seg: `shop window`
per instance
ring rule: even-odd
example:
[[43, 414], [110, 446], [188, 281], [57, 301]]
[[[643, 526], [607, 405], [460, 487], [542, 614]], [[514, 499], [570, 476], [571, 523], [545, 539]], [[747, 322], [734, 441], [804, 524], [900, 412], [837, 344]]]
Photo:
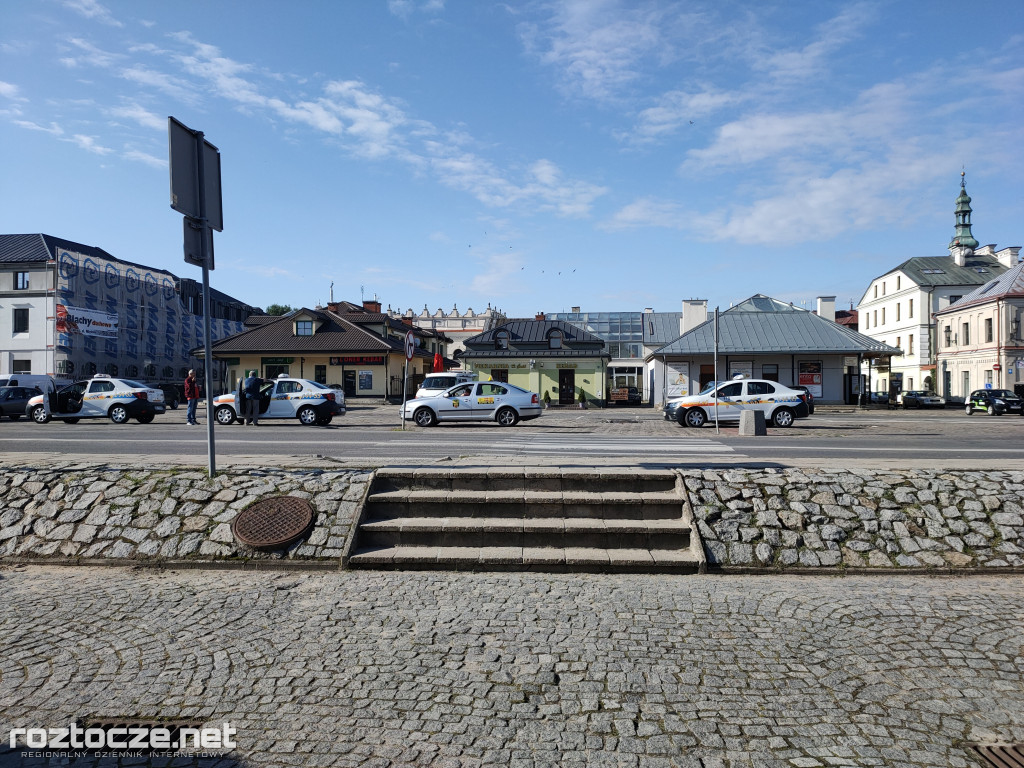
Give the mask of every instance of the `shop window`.
[[327, 381], [327, 365], [315, 365], [314, 370], [315, 370], [314, 379], [317, 383], [324, 384], [326, 385]]
[[779, 366], [776, 364], [763, 364], [761, 371], [761, 378], [779, 383]]

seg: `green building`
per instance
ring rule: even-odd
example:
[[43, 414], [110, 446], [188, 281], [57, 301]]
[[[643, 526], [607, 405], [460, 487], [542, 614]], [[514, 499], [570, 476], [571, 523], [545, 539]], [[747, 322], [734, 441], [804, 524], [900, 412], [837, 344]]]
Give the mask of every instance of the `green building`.
[[547, 392], [552, 403], [567, 405], [579, 402], [581, 392], [588, 403], [603, 405], [605, 401], [605, 372], [610, 356], [603, 340], [570, 323], [556, 320], [514, 320], [465, 340], [465, 350], [461, 360], [466, 369], [478, 373], [481, 377], [509, 383], [540, 394], [542, 399]]

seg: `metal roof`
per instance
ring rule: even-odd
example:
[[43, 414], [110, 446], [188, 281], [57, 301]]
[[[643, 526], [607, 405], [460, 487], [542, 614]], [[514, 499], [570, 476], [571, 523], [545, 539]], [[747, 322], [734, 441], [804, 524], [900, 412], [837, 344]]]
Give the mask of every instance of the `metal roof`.
[[668, 343], [679, 336], [682, 312], [651, 312], [642, 314], [643, 328], [643, 342], [645, 346], [658, 346]]
[[918, 285], [923, 286], [965, 285], [978, 285], [988, 282], [994, 276], [1003, 273], [1008, 268], [993, 257], [985, 256], [971, 256], [966, 259], [964, 266], [958, 266], [950, 255], [941, 257], [917, 257], [909, 259], [885, 274], [892, 274], [899, 271], [906, 275]]
[[1024, 297], [1024, 262], [1021, 262], [1001, 275], [987, 282], [948, 307], [935, 314], [943, 314], [957, 311], [967, 306], [978, 304], [983, 304], [998, 298], [1016, 297]]
[[464, 344], [468, 350], [472, 347], [493, 347], [496, 333], [503, 331], [508, 333], [510, 346], [526, 344], [547, 344], [549, 331], [556, 330], [561, 331], [564, 343], [571, 345], [586, 344], [604, 347], [604, 340], [584, 330], [570, 322], [558, 320], [527, 320], [513, 320], [465, 340]]
[[[864, 353], [899, 356], [902, 351], [807, 311], [759, 294], [719, 314], [719, 354], [749, 353], [754, 354], [853, 354]], [[713, 319], [698, 326], [657, 350], [650, 357], [683, 356], [714, 354], [715, 346]]]

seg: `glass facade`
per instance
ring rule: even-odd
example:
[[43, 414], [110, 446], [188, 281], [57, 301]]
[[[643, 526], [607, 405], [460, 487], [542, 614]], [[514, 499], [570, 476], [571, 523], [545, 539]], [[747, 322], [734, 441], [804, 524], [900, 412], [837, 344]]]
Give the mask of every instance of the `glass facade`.
[[559, 320], [571, 323], [604, 340], [613, 359], [641, 359], [643, 354], [643, 312], [570, 312], [568, 313], [547, 313], [546, 318], [550, 320]]

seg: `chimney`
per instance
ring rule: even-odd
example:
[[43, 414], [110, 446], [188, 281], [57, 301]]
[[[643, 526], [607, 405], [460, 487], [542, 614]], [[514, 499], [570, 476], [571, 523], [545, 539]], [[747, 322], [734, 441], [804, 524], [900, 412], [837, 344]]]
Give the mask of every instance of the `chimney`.
[[1016, 266], [1019, 258], [1020, 247], [1006, 247], [995, 253], [995, 256], [1001, 264], [1009, 268]]
[[685, 333], [703, 323], [707, 321], [707, 300], [703, 299], [690, 299], [682, 301], [682, 316], [680, 320], [680, 336]]
[[831, 322], [835, 322], [835, 306], [836, 296], [819, 296], [817, 299], [817, 315], [822, 318]]
[[538, 312], [535, 316], [535, 320], [540, 321], [542, 321], [546, 319], [546, 315], [542, 312]]
[[376, 300], [364, 300], [362, 303], [364, 309], [368, 311], [368, 312], [379, 313], [381, 312], [381, 303]]
[[580, 313], [580, 306], [575, 306], [571, 307], [571, 312], [576, 313]]
[[340, 302], [328, 302], [326, 309], [331, 312], [337, 313], [340, 309]]
[[651, 307], [648, 307], [644, 308], [643, 313], [648, 314], [652, 314], [653, 312], [653, 308]]

